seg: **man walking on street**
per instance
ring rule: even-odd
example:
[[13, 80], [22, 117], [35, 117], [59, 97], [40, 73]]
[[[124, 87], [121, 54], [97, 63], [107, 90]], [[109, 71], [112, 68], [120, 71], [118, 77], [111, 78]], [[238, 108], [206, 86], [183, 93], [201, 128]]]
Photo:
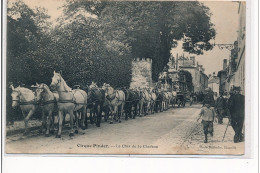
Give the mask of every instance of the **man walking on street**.
[[208, 141], [208, 140], [207, 136], [209, 132], [212, 137], [213, 135], [213, 122], [215, 114], [213, 109], [210, 104], [206, 103], [205, 106], [207, 107], [203, 107], [201, 110], [199, 118], [198, 117], [197, 122], [202, 116], [202, 121], [203, 127], [205, 138], [204, 143], [207, 143]]
[[217, 112], [218, 124], [223, 124], [223, 118], [226, 112], [225, 109], [226, 111], [226, 100], [223, 96], [223, 93], [220, 93], [220, 96], [217, 98], [215, 106], [216, 112]]
[[242, 131], [244, 123], [245, 111], [245, 100], [244, 96], [240, 94], [240, 87], [235, 87], [234, 85], [233, 89], [233, 93], [230, 97], [228, 101], [228, 107], [230, 114], [231, 125], [234, 131], [235, 131], [234, 142], [235, 143], [243, 141], [243, 136]]

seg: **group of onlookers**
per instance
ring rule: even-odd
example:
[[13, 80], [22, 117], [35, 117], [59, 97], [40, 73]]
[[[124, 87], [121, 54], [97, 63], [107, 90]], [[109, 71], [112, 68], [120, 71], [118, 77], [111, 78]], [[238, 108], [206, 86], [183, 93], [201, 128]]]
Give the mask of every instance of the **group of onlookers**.
[[229, 93], [225, 92], [221, 92], [218, 98], [208, 87], [206, 90], [206, 94], [204, 95], [203, 106], [200, 113], [200, 119], [202, 116], [202, 121], [204, 130], [205, 140], [204, 142], [207, 143], [207, 135], [208, 133], [212, 135], [213, 137], [213, 123], [214, 119], [217, 119], [218, 124], [223, 124], [223, 118], [225, 117], [229, 118], [229, 121], [235, 133], [234, 140], [235, 143], [243, 141], [243, 136], [242, 132], [244, 124], [245, 108], [245, 100], [244, 96], [240, 93], [240, 87], [238, 87], [234, 86]]

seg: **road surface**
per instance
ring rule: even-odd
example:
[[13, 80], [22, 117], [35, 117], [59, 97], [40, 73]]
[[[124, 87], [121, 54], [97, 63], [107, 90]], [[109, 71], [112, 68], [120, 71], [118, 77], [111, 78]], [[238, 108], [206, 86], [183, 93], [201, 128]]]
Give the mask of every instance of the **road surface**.
[[[69, 137], [69, 130], [64, 128], [61, 139], [55, 137], [54, 135], [49, 137], [44, 137], [44, 135], [40, 135], [34, 130], [30, 135], [25, 137], [20, 134], [6, 137], [6, 153], [43, 153], [88, 154], [209, 154], [210, 152], [223, 154], [232, 152], [239, 153], [243, 150], [243, 144], [241, 143], [234, 145], [232, 143], [233, 134], [230, 126], [226, 138], [227, 142], [232, 144], [230, 147], [235, 149], [224, 150], [224, 145], [222, 146], [220, 139], [223, 135], [226, 125], [216, 126], [223, 131], [217, 135], [219, 139], [209, 138], [210, 144], [203, 144], [203, 136], [201, 124], [195, 120], [202, 105], [195, 105], [182, 108], [170, 109], [167, 111], [145, 116], [146, 117], [138, 117], [135, 119], [124, 120], [120, 123], [109, 124], [108, 122], [103, 122], [100, 128], [90, 124], [88, 130], [80, 130], [79, 133], [72, 137]], [[217, 144], [216, 147], [208, 147]], [[222, 148], [218, 148], [220, 143]]]

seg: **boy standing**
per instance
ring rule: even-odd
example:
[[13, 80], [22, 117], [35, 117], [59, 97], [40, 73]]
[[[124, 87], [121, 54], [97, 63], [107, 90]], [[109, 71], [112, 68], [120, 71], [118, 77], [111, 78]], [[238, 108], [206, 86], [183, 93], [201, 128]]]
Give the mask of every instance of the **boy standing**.
[[215, 117], [214, 109], [210, 107], [212, 106], [209, 104], [205, 104], [206, 107], [203, 107], [201, 110], [199, 118], [198, 117], [197, 122], [202, 116], [202, 121], [203, 127], [205, 138], [204, 143], [207, 143], [208, 142], [207, 137], [207, 135], [209, 132], [212, 137], [213, 135], [213, 125], [214, 115]]

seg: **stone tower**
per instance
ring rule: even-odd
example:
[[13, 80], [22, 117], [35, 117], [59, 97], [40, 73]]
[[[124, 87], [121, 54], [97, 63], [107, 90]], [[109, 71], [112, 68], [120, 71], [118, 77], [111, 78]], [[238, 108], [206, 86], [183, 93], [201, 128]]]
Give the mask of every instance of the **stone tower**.
[[137, 58], [132, 61], [132, 77], [130, 85], [130, 88], [138, 88], [138, 87], [142, 88], [147, 87], [151, 87], [152, 85], [152, 59], [148, 58]]

